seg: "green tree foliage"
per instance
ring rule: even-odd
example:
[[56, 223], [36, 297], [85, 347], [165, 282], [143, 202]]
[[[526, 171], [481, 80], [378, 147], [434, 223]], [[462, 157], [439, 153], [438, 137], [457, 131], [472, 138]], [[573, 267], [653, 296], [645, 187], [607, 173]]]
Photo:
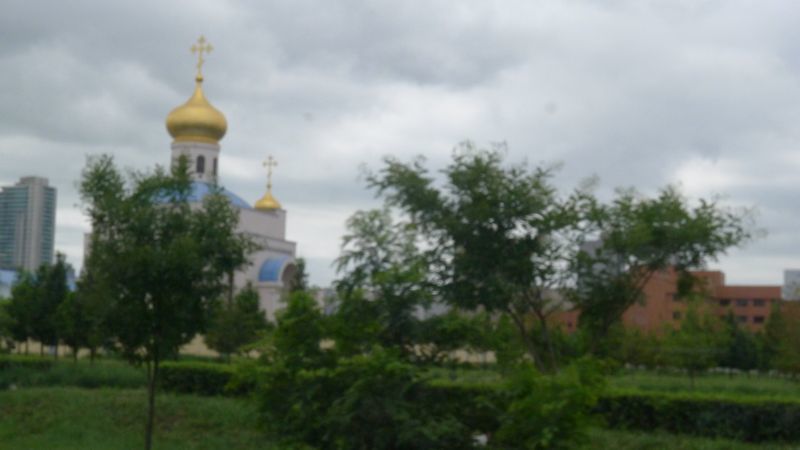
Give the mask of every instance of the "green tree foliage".
[[737, 320], [733, 312], [730, 310], [723, 321], [723, 336], [721, 338], [726, 345], [717, 364], [722, 367], [733, 368], [741, 370], [752, 370], [758, 368], [760, 360], [760, 350], [755, 336], [747, 330], [742, 329]]
[[693, 298], [688, 300], [688, 307], [680, 323], [680, 327], [669, 332], [662, 347], [665, 354], [666, 362], [686, 370], [690, 377], [693, 386], [695, 375], [716, 365], [724, 351], [727, 337], [722, 333], [723, 326], [718, 319], [702, 307], [701, 299]]
[[[331, 321], [331, 328], [339, 350], [350, 355], [363, 353], [375, 345], [393, 349], [409, 361], [430, 362], [446, 358], [451, 351], [465, 346], [475, 328], [470, 319], [454, 310], [446, 314], [432, 312], [436, 292], [431, 273], [431, 253], [419, 250], [419, 237], [414, 227], [407, 223], [394, 221], [388, 209], [356, 212], [347, 222], [348, 232], [343, 239], [342, 252], [336, 263], [340, 278], [336, 281], [339, 298], [338, 308]], [[353, 323], [359, 323], [360, 327], [352, 327]]]
[[292, 279], [290, 287], [290, 292], [301, 291], [306, 291], [309, 289], [308, 280], [308, 274], [306, 270], [306, 263], [304, 258], [296, 258], [295, 262], [296, 270]]
[[267, 368], [260, 396], [260, 404], [266, 430], [290, 449], [305, 444], [308, 448], [327, 449], [468, 449], [474, 447], [470, 430], [444, 409], [427, 403], [424, 388], [424, 379], [420, 377], [419, 369], [386, 350], [377, 347], [369, 354], [340, 359], [334, 364], [308, 369], [291, 368], [281, 364], [274, 364]]
[[[388, 157], [381, 171], [368, 177], [370, 184], [388, 203], [410, 217], [414, 226], [434, 251], [427, 271], [433, 271], [441, 297], [459, 308], [503, 313], [511, 318], [530, 356], [539, 367], [554, 367], [556, 358], [549, 337], [547, 318], [558, 308], [558, 292], [569, 283], [569, 274], [562, 269], [574, 253], [580, 237], [581, 213], [591, 199], [580, 191], [563, 199], [552, 184], [552, 170], [544, 168], [529, 169], [527, 165], [506, 165], [503, 160], [504, 149], [480, 150], [467, 143], [457, 149], [449, 166], [443, 170], [443, 187], [439, 188], [421, 158], [408, 164]], [[531, 319], [537, 323], [536, 331], [543, 346], [537, 345]]]
[[597, 251], [581, 253], [573, 262], [573, 270], [579, 279], [573, 300], [581, 311], [580, 326], [590, 334], [592, 342], [600, 344], [612, 326], [620, 320], [624, 312], [638, 301], [643, 301], [643, 288], [656, 272], [673, 268], [679, 275], [679, 294], [686, 295], [695, 288], [689, 271], [697, 268], [750, 238], [743, 214], [725, 208], [712, 201], [701, 200], [694, 207], [673, 187], [664, 188], [655, 199], [644, 197], [632, 190], [621, 191], [610, 205], [594, 204], [588, 218], [598, 232], [601, 243]]
[[769, 362], [770, 367], [782, 371], [794, 373], [800, 373], [800, 328], [795, 325], [800, 322], [800, 308], [794, 302], [785, 302], [781, 305], [775, 305], [766, 324], [762, 341], [762, 346], [765, 357]]
[[90, 330], [89, 315], [84, 304], [76, 293], [72, 292], [67, 295], [65, 300], [59, 305], [56, 311], [56, 328], [61, 341], [72, 350], [73, 360], [77, 361], [78, 353], [81, 348], [88, 346], [88, 334]]
[[310, 293], [303, 291], [299, 291], [288, 294], [286, 308], [276, 311], [276, 326], [262, 351], [267, 360], [273, 364], [281, 364], [292, 369], [320, 367], [329, 364], [333, 357], [331, 351], [322, 347], [322, 342], [327, 336], [327, 326], [326, 321], [315, 300]]
[[780, 303], [777, 302], [772, 305], [771, 311], [764, 328], [763, 332], [759, 336], [759, 345], [761, 357], [761, 369], [769, 369], [776, 368], [784, 337], [786, 322], [781, 311]]
[[207, 195], [201, 208], [190, 207], [191, 180], [186, 158], [181, 158], [169, 174], [159, 168], [148, 174], [133, 174], [127, 182], [108, 155], [88, 160], [80, 185], [81, 195], [92, 223], [90, 255], [86, 263], [100, 291], [109, 293], [109, 328], [122, 355], [133, 363], [146, 365], [148, 380], [148, 416], [146, 430], [146, 449], [151, 448], [156, 389], [161, 359], [177, 353], [179, 347], [203, 329], [207, 315], [206, 307], [211, 300], [219, 297], [227, 286], [224, 280], [245, 258], [244, 252], [250, 245], [249, 239], [236, 233], [238, 214], [223, 195]]
[[12, 330], [14, 323], [10, 313], [9, 312], [10, 303], [11, 303], [10, 299], [0, 298], [0, 353], [7, 352], [14, 348], [14, 339], [12, 334]]
[[506, 449], [562, 449], [573, 448], [587, 439], [586, 430], [595, 421], [591, 411], [597, 403], [604, 386], [604, 379], [600, 365], [591, 359], [579, 359], [563, 370], [556, 376], [544, 376], [528, 364], [520, 366], [505, 388], [505, 393], [510, 404], [509, 408], [500, 418], [500, 427], [489, 443], [491, 448]]
[[101, 348], [113, 348], [114, 344], [110, 320], [111, 308], [114, 304], [111, 300], [112, 293], [102, 278], [94, 276], [91, 262], [92, 254], [88, 253], [85, 257], [85, 262], [81, 277], [77, 282], [76, 301], [79, 305], [78, 310], [82, 315], [79, 320], [83, 325], [83, 346], [89, 350], [90, 362], [94, 362], [97, 352]]
[[209, 326], [205, 336], [205, 341], [208, 346], [220, 353], [229, 361], [232, 354], [241, 352], [244, 346], [256, 342], [261, 335], [267, 328], [268, 324], [264, 312], [259, 309], [259, 297], [257, 291], [249, 284], [233, 298], [232, 302], [224, 301], [217, 301], [211, 309], [211, 317]]
[[11, 330], [12, 338], [18, 342], [25, 342], [29, 339], [35, 339], [41, 343], [40, 351], [43, 355], [45, 345], [57, 346], [59, 339], [58, 308], [66, 300], [68, 293], [67, 279], [68, 273], [71, 269], [67, 263], [63, 254], [58, 253], [54, 265], [41, 265], [35, 274], [21, 272], [19, 278], [12, 288], [11, 304], [7, 308], [12, 321]]
[[652, 368], [661, 365], [665, 363], [662, 353], [663, 340], [658, 334], [651, 332], [645, 332], [635, 327], [625, 327], [621, 324], [617, 324], [611, 328], [607, 342], [613, 350], [609, 352], [610, 356], [622, 363], [647, 366]]
[[10, 334], [15, 341], [20, 343], [25, 342], [26, 354], [27, 352], [27, 341], [33, 337], [33, 326], [35, 319], [38, 297], [38, 289], [36, 281], [31, 273], [21, 272], [17, 281], [12, 287], [10, 304], [6, 307], [11, 320]]
[[68, 290], [67, 281], [68, 265], [63, 254], [58, 253], [54, 265], [43, 265], [39, 267], [34, 278], [35, 292], [33, 312], [32, 337], [43, 345], [49, 345], [55, 348], [54, 356], [57, 356], [57, 346], [59, 341], [58, 328], [58, 318], [57, 311], [59, 307], [67, 298]]

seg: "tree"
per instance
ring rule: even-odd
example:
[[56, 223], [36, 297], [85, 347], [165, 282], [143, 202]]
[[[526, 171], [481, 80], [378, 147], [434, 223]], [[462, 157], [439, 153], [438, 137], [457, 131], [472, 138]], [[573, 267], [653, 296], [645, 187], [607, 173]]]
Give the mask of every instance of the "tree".
[[27, 342], [33, 335], [33, 329], [35, 318], [36, 303], [38, 298], [36, 281], [30, 273], [25, 272], [21, 272], [19, 278], [12, 288], [10, 301], [7, 310], [11, 320], [10, 329], [10, 333], [13, 339], [19, 343], [25, 343], [25, 353], [29, 352]]
[[14, 322], [9, 312], [10, 300], [0, 297], [0, 352], [7, 352], [14, 348], [14, 338], [13, 340], [12, 330]]
[[67, 275], [71, 269], [67, 263], [64, 254], [56, 253], [56, 262], [52, 265], [43, 265], [39, 267], [33, 280], [35, 294], [33, 298], [33, 313], [31, 331], [31, 336], [40, 342], [42, 353], [46, 344], [54, 347], [54, 357], [58, 357], [58, 344], [59, 340], [57, 311], [59, 307], [66, 299], [68, 294]]
[[89, 159], [83, 172], [80, 189], [92, 226], [89, 257], [86, 264], [95, 281], [89, 288], [98, 287], [101, 293], [108, 293], [109, 326], [121, 354], [133, 364], [145, 364], [148, 384], [148, 415], [145, 433], [145, 449], [151, 449], [155, 404], [155, 395], [159, 377], [159, 365], [163, 358], [176, 354], [180, 347], [205, 327], [208, 302], [221, 296], [228, 285], [226, 278], [237, 265], [247, 259], [244, 253], [251, 245], [249, 239], [236, 233], [238, 214], [224, 195], [206, 195], [200, 208], [190, 206], [191, 180], [186, 158], [180, 158], [169, 173], [158, 167], [153, 173], [139, 173], [131, 175], [127, 183], [108, 155]]
[[303, 291], [308, 290], [308, 274], [306, 271], [306, 263], [304, 258], [297, 258], [295, 262], [296, 268], [294, 275], [289, 288], [290, 292]]
[[329, 365], [333, 359], [330, 351], [321, 347], [322, 340], [326, 337], [327, 325], [325, 319], [314, 298], [307, 292], [300, 291], [288, 294], [286, 307], [276, 312], [276, 327], [269, 338], [267, 347], [263, 349], [266, 357], [272, 364], [281, 364], [292, 370], [298, 370], [306, 368], [313, 368]]
[[732, 311], [729, 311], [723, 320], [724, 342], [726, 345], [719, 361], [719, 366], [744, 370], [751, 370], [756, 369], [759, 365], [759, 348], [755, 337], [751, 332], [742, 329]]
[[721, 335], [722, 324], [706, 310], [701, 306], [702, 299], [695, 297], [688, 300], [688, 306], [679, 328], [671, 331], [667, 336], [663, 349], [669, 362], [674, 365], [687, 370], [693, 388], [695, 376], [702, 371], [714, 366], [720, 358], [725, 344], [726, 336]]
[[594, 204], [587, 218], [598, 233], [600, 244], [596, 251], [583, 251], [572, 262], [578, 281], [572, 298], [581, 311], [580, 326], [588, 332], [596, 348], [607, 335], [610, 328], [621, 319], [623, 313], [635, 303], [643, 300], [643, 288], [657, 271], [675, 270], [679, 278], [679, 295], [685, 296], [697, 287], [689, 270], [701, 268], [706, 262], [715, 258], [750, 238], [750, 233], [745, 225], [746, 214], [725, 208], [713, 201], [699, 200], [694, 207], [674, 188], [666, 187], [654, 198], [646, 198], [631, 190], [621, 191], [610, 205]]
[[435, 297], [436, 291], [429, 267], [431, 263], [431, 254], [418, 248], [419, 238], [412, 224], [394, 221], [390, 211], [386, 208], [378, 210], [359, 211], [349, 218], [347, 224], [348, 231], [343, 240], [342, 253], [335, 262], [340, 277], [336, 282], [339, 297], [337, 310], [331, 319], [337, 349], [349, 355], [362, 354], [376, 345], [393, 349], [405, 360], [422, 363], [441, 360], [448, 357], [451, 351], [464, 347], [472, 334], [477, 332], [477, 327], [470, 319], [454, 309], [446, 313]]
[[[347, 223], [348, 233], [343, 237], [342, 252], [335, 263], [338, 272], [341, 276], [336, 282], [340, 304], [336, 316], [344, 329], [357, 321], [364, 324], [362, 338], [367, 338], [358, 345], [341, 343], [345, 345], [360, 347], [360, 352], [376, 344], [399, 351], [407, 359], [412, 358], [415, 351], [416, 337], [419, 320], [415, 313], [433, 303], [432, 292], [428, 283], [427, 265], [424, 255], [417, 251], [415, 232], [405, 224], [393, 222], [390, 212], [385, 210], [359, 211], [349, 218]], [[341, 336], [336, 341], [345, 341], [350, 333]]]
[[76, 362], [80, 348], [88, 346], [88, 334], [90, 327], [87, 311], [81, 299], [73, 291], [67, 295], [66, 300], [59, 305], [56, 311], [56, 329], [61, 341], [68, 346], [72, 350], [73, 360]]
[[210, 323], [204, 340], [208, 346], [222, 354], [229, 363], [231, 354], [240, 352], [243, 346], [255, 342], [261, 333], [267, 329], [268, 325], [264, 312], [259, 309], [259, 299], [258, 292], [249, 284], [235, 296], [232, 303], [225, 301], [217, 301], [211, 311]]
[[388, 157], [382, 170], [368, 177], [369, 183], [389, 204], [407, 215], [433, 252], [429, 267], [440, 288], [439, 295], [451, 304], [463, 309], [502, 313], [511, 318], [530, 356], [539, 368], [554, 368], [556, 356], [549, 334], [548, 317], [560, 307], [559, 294], [569, 283], [570, 274], [563, 269], [579, 245], [582, 212], [591, 198], [580, 190], [565, 198], [559, 195], [552, 183], [553, 168], [529, 168], [526, 164], [506, 165], [503, 160], [504, 147], [498, 146], [489, 150], [479, 150], [467, 142], [455, 151], [451, 164], [443, 170], [443, 188], [438, 188], [435, 179], [424, 166], [422, 158], [407, 164]]
[[775, 305], [765, 327], [764, 338], [764, 350], [769, 361], [769, 366], [775, 369], [796, 374], [800, 372], [800, 328], [794, 325], [800, 321], [800, 306], [794, 302], [783, 302], [780, 306]]
[[92, 254], [85, 255], [85, 264], [80, 278], [77, 283], [76, 299], [79, 304], [82, 315], [82, 323], [84, 327], [84, 345], [89, 351], [90, 361], [93, 365], [99, 347], [109, 348], [113, 346], [113, 338], [109, 323], [112, 303], [110, 298], [112, 294], [109, 288], [103, 283], [103, 279], [94, 276], [91, 262]]

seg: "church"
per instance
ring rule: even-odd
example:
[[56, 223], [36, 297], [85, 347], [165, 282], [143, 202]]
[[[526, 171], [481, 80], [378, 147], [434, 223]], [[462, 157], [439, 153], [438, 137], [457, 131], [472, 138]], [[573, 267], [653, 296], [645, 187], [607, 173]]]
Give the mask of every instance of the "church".
[[[286, 240], [286, 223], [287, 213], [272, 193], [271, 175], [275, 162], [270, 156], [264, 164], [268, 171], [267, 189], [265, 194], [252, 204], [238, 195], [223, 188], [222, 192], [239, 212], [238, 231], [249, 236], [260, 247], [249, 256], [250, 264], [235, 274], [234, 280], [237, 291], [250, 284], [257, 290], [260, 300], [260, 307], [270, 317], [274, 317], [275, 310], [279, 308], [282, 293], [293, 280], [297, 268], [295, 262], [296, 243]], [[198, 55], [194, 92], [185, 103], [173, 109], [167, 116], [166, 127], [173, 140], [171, 146], [171, 158], [173, 164], [182, 156], [187, 156], [193, 179], [190, 199], [191, 203], [201, 203], [217, 184], [222, 185], [219, 167], [220, 143], [227, 130], [226, 117], [208, 101], [203, 91], [202, 66], [204, 62], [203, 54], [211, 51], [213, 47], [201, 36], [197, 43], [192, 46], [192, 51]]]

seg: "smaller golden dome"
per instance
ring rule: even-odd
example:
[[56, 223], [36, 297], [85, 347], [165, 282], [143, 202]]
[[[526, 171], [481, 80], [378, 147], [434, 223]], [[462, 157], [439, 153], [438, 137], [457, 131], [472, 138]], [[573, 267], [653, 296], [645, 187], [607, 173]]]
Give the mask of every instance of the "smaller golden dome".
[[224, 115], [210, 104], [204, 95], [202, 88], [203, 77], [199, 74], [196, 78], [196, 86], [193, 94], [187, 102], [171, 111], [167, 117], [166, 124], [168, 131], [175, 141], [187, 141], [204, 142], [216, 144], [223, 138], [227, 129], [227, 122]]
[[266, 194], [260, 199], [255, 203], [254, 208], [258, 210], [266, 211], [270, 211], [274, 210], [281, 209], [281, 204], [276, 200], [269, 189]]

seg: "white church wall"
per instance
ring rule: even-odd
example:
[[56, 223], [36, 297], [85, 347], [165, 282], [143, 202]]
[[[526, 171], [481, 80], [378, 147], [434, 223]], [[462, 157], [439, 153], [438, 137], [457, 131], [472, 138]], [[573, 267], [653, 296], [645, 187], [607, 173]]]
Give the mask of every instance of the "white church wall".
[[[219, 156], [220, 150], [220, 146], [216, 144], [196, 142], [178, 141], [174, 141], [171, 145], [173, 161], [176, 161], [180, 156], [185, 155], [189, 159], [190, 172], [196, 180], [211, 184], [216, 180], [217, 174], [215, 170], [215, 166]], [[197, 157], [202, 156], [205, 160], [203, 173], [197, 173]]]
[[283, 210], [267, 211], [249, 210], [243, 209], [240, 212], [240, 229], [250, 232], [283, 240], [286, 234], [286, 212]]

